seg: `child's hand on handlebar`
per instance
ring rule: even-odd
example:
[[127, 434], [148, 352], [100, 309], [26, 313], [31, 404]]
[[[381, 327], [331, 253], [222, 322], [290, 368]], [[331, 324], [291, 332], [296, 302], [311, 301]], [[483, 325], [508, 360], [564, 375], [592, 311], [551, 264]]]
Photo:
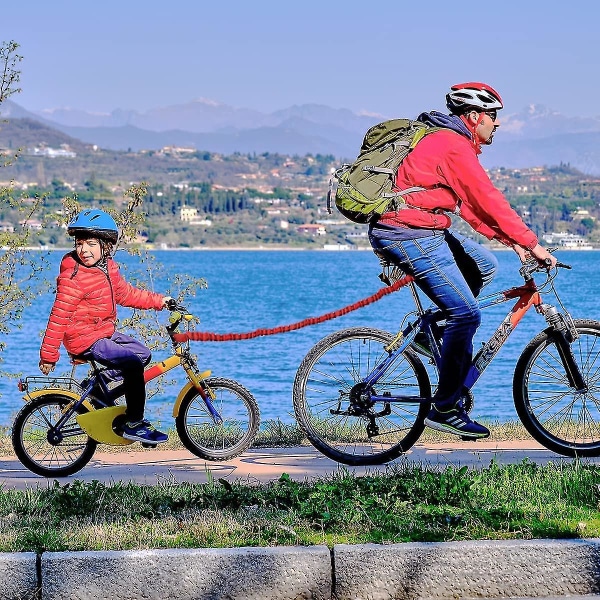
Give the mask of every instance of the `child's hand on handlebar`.
[[163, 299], [162, 308], [165, 308], [169, 310], [172, 310], [172, 306], [176, 303], [172, 297], [168, 296], [164, 296]]

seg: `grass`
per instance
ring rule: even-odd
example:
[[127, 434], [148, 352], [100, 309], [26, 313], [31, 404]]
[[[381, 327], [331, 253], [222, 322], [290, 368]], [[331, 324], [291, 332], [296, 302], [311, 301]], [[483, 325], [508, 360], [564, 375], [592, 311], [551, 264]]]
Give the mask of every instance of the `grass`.
[[383, 475], [356, 476], [348, 472], [310, 482], [295, 482], [286, 474], [269, 484], [251, 485], [219, 479], [200, 484], [167, 482], [155, 486], [81, 481], [22, 491], [0, 489], [0, 550], [4, 552], [253, 546], [376, 543], [459, 540], [600, 537], [600, 467], [576, 462], [539, 465], [528, 461], [507, 467], [492, 463], [484, 469], [449, 467], [441, 472], [429, 467], [400, 465]]
[[[357, 476], [343, 470], [334, 476], [310, 482], [295, 482], [286, 474], [268, 484], [248, 484], [209, 477], [208, 484], [178, 483], [174, 480], [147, 487], [135, 484], [73, 481], [48, 488], [30, 488], [23, 491], [0, 488], [0, 552], [20, 552], [252, 546], [377, 543], [460, 540], [600, 537], [600, 466], [557, 458], [557, 462], [541, 466], [529, 461], [503, 467], [494, 462], [484, 469], [450, 467], [440, 472], [436, 467], [400, 463], [384, 474]], [[272, 421], [264, 424], [254, 446], [295, 446], [308, 443], [296, 425]], [[492, 438], [498, 441], [530, 439], [520, 423], [492, 424]], [[7, 428], [0, 430], [0, 454], [13, 454]], [[427, 443], [448, 441], [448, 437], [427, 429], [420, 441]], [[170, 448], [181, 447], [175, 432], [171, 431]], [[128, 451], [121, 446], [113, 451]]]

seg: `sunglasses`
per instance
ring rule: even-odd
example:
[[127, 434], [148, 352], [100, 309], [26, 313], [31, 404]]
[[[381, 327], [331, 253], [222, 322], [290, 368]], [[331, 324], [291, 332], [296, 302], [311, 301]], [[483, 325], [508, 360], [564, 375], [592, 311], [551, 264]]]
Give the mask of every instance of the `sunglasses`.
[[484, 111], [490, 118], [491, 120], [495, 122], [497, 119], [497, 110], [491, 110], [489, 111]]

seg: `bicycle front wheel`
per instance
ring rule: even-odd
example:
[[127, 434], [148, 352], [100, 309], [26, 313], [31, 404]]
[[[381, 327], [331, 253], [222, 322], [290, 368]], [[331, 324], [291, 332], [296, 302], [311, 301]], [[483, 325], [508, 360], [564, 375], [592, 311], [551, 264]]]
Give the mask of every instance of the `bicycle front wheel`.
[[[68, 406], [73, 403], [72, 397], [58, 394], [43, 395], [26, 403], [17, 414], [12, 429], [12, 442], [15, 453], [23, 465], [34, 473], [46, 477], [62, 477], [71, 475], [79, 471], [90, 461], [98, 444], [84, 432], [76, 421], [76, 413], [72, 414], [63, 426], [55, 432], [53, 428], [63, 416]], [[85, 407], [80, 407], [80, 411], [86, 411]]]
[[528, 432], [543, 446], [562, 455], [588, 457], [600, 456], [600, 322], [592, 320], [574, 320], [578, 337], [571, 345], [571, 350], [586, 384], [586, 391], [577, 391], [571, 386], [550, 329], [542, 332], [535, 337], [524, 350], [516, 366], [513, 384], [514, 402], [517, 413]]
[[195, 455], [210, 461], [222, 461], [230, 459], [244, 452], [252, 443], [258, 430], [260, 419], [259, 407], [251, 393], [237, 381], [221, 378], [210, 378], [204, 381], [208, 387], [214, 394], [216, 398], [210, 401], [220, 418], [218, 423], [200, 394], [194, 387], [187, 393], [182, 402], [176, 421], [176, 427], [179, 437], [186, 448]]
[[380, 464], [394, 459], [407, 450], [417, 441], [424, 428], [424, 420], [431, 405], [427, 402], [371, 402], [367, 399], [370, 394], [397, 396], [431, 397], [431, 389], [428, 374], [421, 360], [409, 349], [402, 353], [371, 390], [361, 390], [362, 380], [389, 355], [384, 348], [393, 338], [387, 331], [359, 327], [347, 329], [328, 335], [315, 345], [302, 362], [296, 374], [293, 391], [294, 409], [298, 423], [312, 444], [324, 454], [335, 461], [350, 465], [365, 465]]

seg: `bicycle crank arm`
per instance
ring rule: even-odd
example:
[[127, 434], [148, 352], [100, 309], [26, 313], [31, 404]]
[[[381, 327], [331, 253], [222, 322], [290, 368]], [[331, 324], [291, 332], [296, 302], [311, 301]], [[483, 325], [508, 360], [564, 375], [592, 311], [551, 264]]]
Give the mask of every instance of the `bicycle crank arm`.
[[382, 402], [387, 404], [392, 403], [408, 403], [412, 404], [419, 403], [419, 404], [431, 402], [431, 397], [409, 396], [400, 396], [378, 395], [371, 395], [370, 400], [374, 402]]
[[361, 407], [350, 406], [347, 410], [339, 409], [330, 409], [329, 413], [333, 415], [350, 416], [365, 416], [369, 418], [377, 418], [383, 416], [387, 416], [391, 414], [391, 408], [389, 403], [387, 403], [382, 411], [373, 413], [367, 413], [365, 408]]

